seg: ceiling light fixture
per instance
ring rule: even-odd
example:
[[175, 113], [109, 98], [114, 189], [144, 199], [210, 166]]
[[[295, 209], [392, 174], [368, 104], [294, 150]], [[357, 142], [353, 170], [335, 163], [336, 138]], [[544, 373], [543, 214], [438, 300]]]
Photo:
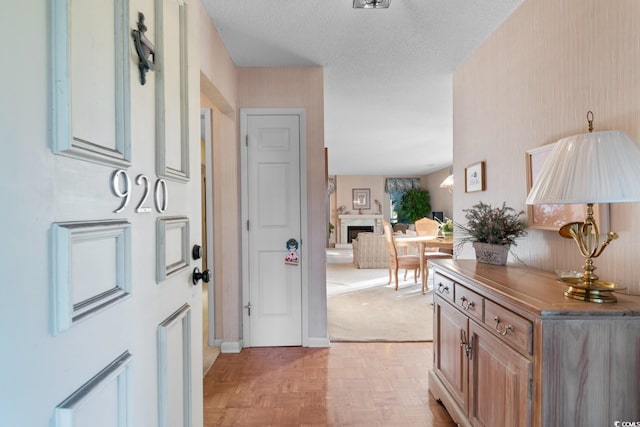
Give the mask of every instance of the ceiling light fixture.
[[439, 187], [446, 189], [451, 193], [453, 192], [454, 178], [453, 173], [450, 173], [442, 182]]
[[390, 4], [391, 0], [353, 0], [353, 8], [388, 8]]

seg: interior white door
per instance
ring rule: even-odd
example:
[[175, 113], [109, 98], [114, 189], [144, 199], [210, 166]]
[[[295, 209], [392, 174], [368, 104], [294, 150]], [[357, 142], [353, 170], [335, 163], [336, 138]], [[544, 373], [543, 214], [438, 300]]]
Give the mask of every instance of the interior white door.
[[[50, 2], [10, 2], [2, 12], [13, 19], [0, 31], [3, 41], [29, 27], [20, 44], [4, 43], [10, 57], [20, 57], [22, 48], [29, 52], [24, 66], [15, 67], [8, 81], [22, 88], [19, 96], [0, 98], [0, 111], [12, 110], [13, 122], [3, 145], [2, 170], [12, 177], [11, 186], [2, 185], [2, 199], [16, 201], [11, 209], [3, 208], [2, 270], [3, 280], [1, 320], [3, 353], [0, 369], [0, 426], [96, 427], [167, 426], [202, 426], [201, 345], [201, 288], [191, 282], [191, 272], [201, 261], [192, 259], [191, 246], [200, 240], [197, 52], [187, 54], [187, 42], [198, 38], [198, 30], [186, 27], [187, 17], [197, 22], [197, 7], [191, 12], [182, 0], [57, 0]], [[131, 31], [135, 29], [139, 11], [145, 14], [146, 35], [155, 45], [158, 62], [142, 86]], [[15, 242], [15, 248], [8, 251], [7, 242]]]
[[301, 191], [300, 172], [301, 116], [296, 114], [247, 114], [245, 136], [247, 197], [245, 201], [248, 214], [247, 234], [248, 264], [248, 294], [243, 296], [245, 326], [245, 346], [289, 346], [302, 344], [302, 265], [305, 261], [303, 246], [301, 242]]

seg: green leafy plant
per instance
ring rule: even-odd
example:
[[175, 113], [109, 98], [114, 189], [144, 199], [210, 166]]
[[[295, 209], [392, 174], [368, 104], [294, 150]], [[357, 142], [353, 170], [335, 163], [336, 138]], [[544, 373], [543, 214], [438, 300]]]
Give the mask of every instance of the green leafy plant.
[[446, 217], [445, 216], [444, 221], [442, 221], [438, 220], [440, 230], [444, 233], [452, 233], [454, 225], [452, 220]]
[[428, 217], [431, 212], [430, 199], [429, 190], [419, 188], [406, 191], [403, 195], [398, 206], [396, 208], [398, 223], [412, 224], [417, 220], [424, 217]]
[[511, 245], [516, 246], [516, 239], [526, 235], [526, 223], [520, 218], [524, 211], [517, 211], [511, 207], [507, 207], [504, 202], [501, 207], [494, 208], [489, 204], [480, 202], [467, 209], [463, 210], [467, 222], [465, 225], [456, 223], [456, 234], [457, 246], [461, 246], [468, 242], [474, 242], [487, 243], [501, 245]]

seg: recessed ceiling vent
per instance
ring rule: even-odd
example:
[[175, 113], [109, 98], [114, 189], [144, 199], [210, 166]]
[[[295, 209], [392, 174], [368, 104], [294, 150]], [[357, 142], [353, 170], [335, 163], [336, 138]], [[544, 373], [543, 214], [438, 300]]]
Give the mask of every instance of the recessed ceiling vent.
[[391, 0], [353, 0], [353, 8], [388, 8], [390, 4]]

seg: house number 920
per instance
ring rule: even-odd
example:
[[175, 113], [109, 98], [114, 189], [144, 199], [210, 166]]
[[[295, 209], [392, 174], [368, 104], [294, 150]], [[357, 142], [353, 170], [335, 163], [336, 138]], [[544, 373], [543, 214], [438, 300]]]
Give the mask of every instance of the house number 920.
[[[122, 200], [120, 207], [113, 212], [116, 213], [123, 211], [130, 201], [131, 195], [131, 180], [126, 171], [121, 169], [114, 172], [111, 181], [111, 185], [113, 193]], [[157, 179], [154, 188], [154, 198], [156, 210], [161, 213], [167, 209], [168, 203], [168, 190], [166, 182], [162, 179]], [[142, 196], [136, 208], [136, 213], [147, 213], [152, 211], [151, 207], [145, 206], [150, 190], [150, 185], [149, 178], [145, 175], [141, 174], [136, 177], [136, 184], [144, 187]]]

